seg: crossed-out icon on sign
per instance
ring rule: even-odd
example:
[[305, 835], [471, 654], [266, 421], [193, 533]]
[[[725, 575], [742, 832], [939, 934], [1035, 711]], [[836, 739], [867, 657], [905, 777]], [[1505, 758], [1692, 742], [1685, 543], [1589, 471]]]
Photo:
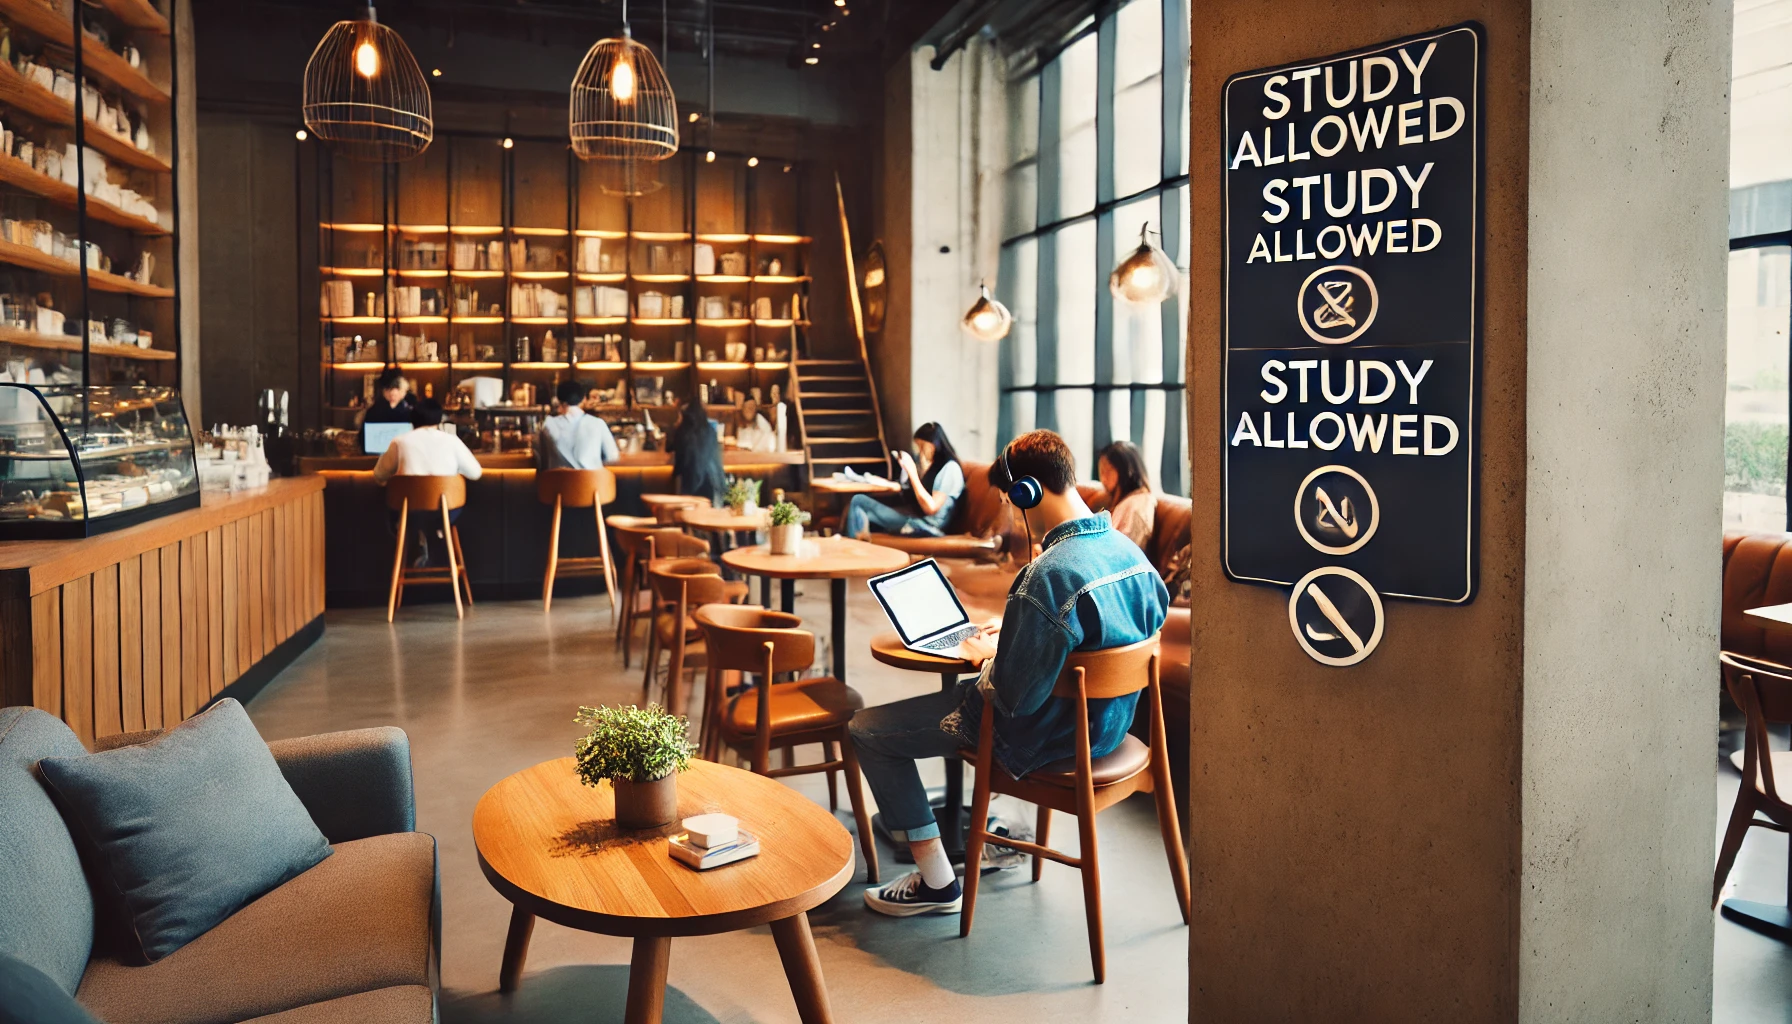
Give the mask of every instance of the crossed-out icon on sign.
[[1372, 278], [1363, 270], [1346, 264], [1337, 264], [1317, 269], [1303, 282], [1297, 296], [1297, 314], [1303, 330], [1316, 341], [1325, 344], [1343, 344], [1353, 341], [1369, 328], [1379, 310], [1379, 295]]

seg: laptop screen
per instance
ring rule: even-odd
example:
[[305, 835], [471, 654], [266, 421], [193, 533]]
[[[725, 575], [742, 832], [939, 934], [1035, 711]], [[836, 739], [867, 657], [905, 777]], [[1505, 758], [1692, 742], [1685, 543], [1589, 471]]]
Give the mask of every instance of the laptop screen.
[[871, 589], [906, 642], [913, 643], [949, 629], [967, 624], [970, 619], [935, 560], [928, 559], [903, 569], [870, 580]]
[[368, 454], [382, 454], [394, 439], [413, 430], [413, 425], [401, 422], [376, 423], [363, 424], [363, 439], [364, 451]]

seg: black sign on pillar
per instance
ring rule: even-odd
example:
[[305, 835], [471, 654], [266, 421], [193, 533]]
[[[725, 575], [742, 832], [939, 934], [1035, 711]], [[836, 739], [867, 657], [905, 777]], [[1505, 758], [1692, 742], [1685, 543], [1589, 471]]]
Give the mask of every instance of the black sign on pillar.
[[1356, 580], [1383, 596], [1460, 604], [1472, 600], [1476, 589], [1482, 176], [1483, 30], [1473, 23], [1318, 60], [1234, 75], [1224, 86], [1224, 289], [1223, 556], [1231, 580], [1301, 588], [1289, 610], [1308, 653], [1333, 665], [1359, 662], [1379, 639], [1380, 601], [1359, 604], [1377, 623], [1371, 634], [1344, 602]]

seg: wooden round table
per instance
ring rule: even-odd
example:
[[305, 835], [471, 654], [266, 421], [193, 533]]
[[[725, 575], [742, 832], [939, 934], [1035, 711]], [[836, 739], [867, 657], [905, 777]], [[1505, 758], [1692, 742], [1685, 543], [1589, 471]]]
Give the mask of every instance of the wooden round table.
[[573, 757], [541, 763], [501, 780], [482, 796], [474, 811], [473, 830], [480, 865], [489, 883], [514, 906], [500, 973], [500, 992], [516, 989], [536, 916], [571, 928], [634, 938], [625, 1019], [629, 1024], [656, 1024], [661, 1020], [671, 938], [727, 932], [769, 924], [804, 1024], [833, 1021], [806, 913], [841, 891], [854, 872], [854, 840], [826, 809], [773, 779], [700, 759], [678, 777], [679, 819], [716, 810], [729, 814], [762, 840], [760, 855], [701, 873], [669, 858], [666, 838], [680, 831], [677, 822], [655, 830], [620, 830], [614, 820], [614, 791], [610, 786], [588, 787], [575, 776]]
[[909, 555], [899, 550], [838, 536], [821, 538], [804, 538], [794, 555], [773, 555], [765, 544], [734, 549], [722, 555], [722, 563], [744, 573], [786, 581], [783, 591], [783, 608], [789, 612], [794, 602], [794, 581], [800, 579], [828, 579], [830, 584], [832, 655], [832, 676], [845, 681], [846, 583], [848, 579], [867, 578], [896, 570], [909, 564]]
[[[978, 673], [979, 667], [964, 659], [927, 654], [914, 651], [904, 646], [896, 633], [888, 632], [873, 637], [870, 644], [871, 654], [878, 662], [903, 670], [935, 673], [941, 677], [941, 690], [950, 690], [956, 686], [960, 675]], [[949, 757], [945, 759], [946, 777], [944, 799], [936, 814], [941, 830], [941, 840], [949, 855], [956, 860], [962, 858], [964, 849], [963, 832], [963, 761], [957, 757]]]

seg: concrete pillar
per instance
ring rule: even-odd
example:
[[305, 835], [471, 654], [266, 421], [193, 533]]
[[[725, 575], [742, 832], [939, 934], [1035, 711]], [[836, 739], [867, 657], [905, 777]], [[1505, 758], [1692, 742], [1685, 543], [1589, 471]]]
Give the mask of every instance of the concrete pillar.
[[[1729, 5], [1713, 2], [1531, 0], [1279, 0], [1271, 17], [1249, 0], [1211, 0], [1193, 5], [1190, 431], [1195, 500], [1190, 817], [1195, 909], [1190, 936], [1190, 1020], [1385, 1021], [1708, 1020], [1722, 457]], [[1221, 564], [1221, 87], [1236, 72], [1314, 58], [1472, 20], [1485, 26], [1485, 169], [1479, 595], [1464, 607], [1387, 600], [1385, 640], [1361, 665], [1335, 670], [1307, 658], [1290, 636], [1286, 590], [1228, 582]]]

